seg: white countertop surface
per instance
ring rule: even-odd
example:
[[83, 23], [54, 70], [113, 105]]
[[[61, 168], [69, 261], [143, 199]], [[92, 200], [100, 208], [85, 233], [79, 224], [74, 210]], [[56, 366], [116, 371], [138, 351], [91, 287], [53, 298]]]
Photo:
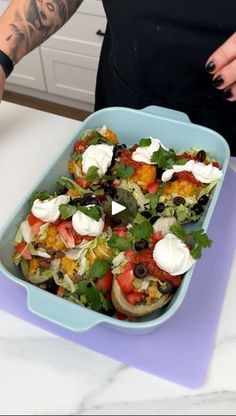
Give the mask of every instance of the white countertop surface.
[[[199, 414], [215, 415], [236, 414], [236, 278], [236, 256], [235, 256], [219, 325], [216, 343], [206, 383], [199, 389], [189, 389], [129, 367], [53, 335], [12, 316], [0, 311], [0, 414], [37, 414], [48, 415], [53, 414], [104, 415], [139, 415]], [[79, 127], [79, 122], [8, 103], [4, 102], [0, 105], [0, 145], [1, 191], [0, 217], [2, 222], [7, 218], [20, 198], [32, 185], [38, 175], [70, 138], [74, 137]]]

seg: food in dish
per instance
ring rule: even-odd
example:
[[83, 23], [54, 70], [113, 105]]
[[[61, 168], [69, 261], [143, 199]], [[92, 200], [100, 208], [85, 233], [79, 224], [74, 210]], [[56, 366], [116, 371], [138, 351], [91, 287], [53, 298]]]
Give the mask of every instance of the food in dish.
[[[144, 316], [168, 304], [180, 286], [185, 274], [201, 256], [202, 249], [209, 247], [212, 243], [202, 229], [187, 232], [181, 224], [190, 221], [197, 221], [203, 213], [192, 209], [196, 205], [205, 207], [216, 183], [220, 180], [221, 172], [218, 164], [203, 150], [187, 149], [177, 154], [174, 150], [165, 148], [158, 139], [143, 138], [129, 149], [126, 145], [120, 144], [117, 135], [106, 126], [87, 131], [75, 144], [73, 153], [68, 165], [72, 177], [59, 177], [54, 195], [50, 195], [45, 191], [36, 193], [32, 196], [28, 215], [19, 225], [14, 244], [15, 248], [13, 259], [16, 265], [20, 266], [25, 279], [50, 292], [77, 304], [113, 316], [134, 319]], [[125, 206], [124, 212], [113, 216], [111, 210], [112, 200]], [[196, 179], [195, 170], [206, 176]], [[189, 189], [193, 190], [191, 195], [186, 195]], [[193, 186], [193, 178], [199, 182]]]

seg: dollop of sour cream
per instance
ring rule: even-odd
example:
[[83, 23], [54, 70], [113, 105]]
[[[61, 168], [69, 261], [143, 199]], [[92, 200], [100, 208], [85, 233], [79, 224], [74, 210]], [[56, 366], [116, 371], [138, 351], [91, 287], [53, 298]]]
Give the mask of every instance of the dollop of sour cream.
[[98, 168], [98, 173], [99, 177], [104, 175], [111, 164], [113, 156], [113, 152], [114, 146], [113, 146], [106, 144], [99, 144], [97, 145], [90, 145], [84, 152], [82, 156], [82, 169], [83, 173], [87, 173], [90, 167], [94, 166]]
[[59, 206], [62, 204], [68, 204], [70, 200], [70, 197], [66, 195], [61, 195], [51, 199], [47, 199], [43, 201], [36, 199], [33, 204], [32, 208], [32, 212], [34, 216], [45, 222], [55, 222], [60, 216]]
[[153, 257], [156, 263], [159, 268], [174, 276], [183, 274], [191, 268], [195, 264], [196, 260], [192, 257], [188, 248], [184, 242], [173, 234], [169, 233], [161, 240], [156, 243], [153, 253]]
[[159, 150], [160, 146], [161, 146], [166, 149], [159, 140], [151, 137], [148, 138], [151, 139], [151, 144], [148, 146], [140, 147], [142, 146], [137, 147], [137, 149], [133, 152], [132, 157], [133, 160], [139, 162], [143, 162], [147, 164], [155, 164], [155, 163], [151, 161], [152, 156], [154, 152]]
[[165, 182], [171, 179], [174, 173], [180, 172], [184, 171], [191, 172], [197, 180], [203, 183], [210, 183], [215, 180], [219, 179], [222, 175], [222, 171], [217, 167], [213, 166], [213, 164], [211, 163], [207, 165], [197, 161], [191, 160], [186, 163], [187, 164], [181, 165], [174, 165], [172, 169], [167, 169], [162, 175], [162, 181]]
[[93, 219], [85, 214], [79, 211], [77, 211], [72, 217], [72, 225], [74, 229], [78, 234], [82, 236], [84, 235], [93, 236], [97, 236], [102, 233], [102, 232], [104, 228], [104, 221], [102, 217], [97, 221]]

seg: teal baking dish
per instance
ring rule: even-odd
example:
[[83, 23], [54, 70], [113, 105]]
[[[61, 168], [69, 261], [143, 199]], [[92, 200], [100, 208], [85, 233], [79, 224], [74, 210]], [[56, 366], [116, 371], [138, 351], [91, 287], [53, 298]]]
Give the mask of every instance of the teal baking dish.
[[[11, 216], [0, 230], [0, 270], [5, 276], [26, 289], [27, 293], [27, 304], [30, 311], [35, 314], [72, 331], [80, 332], [85, 331], [99, 324], [108, 325], [114, 329], [132, 334], [145, 334], [154, 330], [165, 322], [177, 312], [188, 292], [188, 288], [193, 274], [194, 266], [185, 274], [182, 284], [170, 302], [167, 306], [136, 322], [122, 321], [90, 310], [69, 302], [45, 291], [24, 280], [19, 269], [12, 262], [13, 242], [16, 230], [16, 225], [28, 212], [28, 200], [31, 194], [37, 190], [46, 190], [50, 193], [54, 191], [56, 182], [61, 175], [68, 175], [67, 168], [67, 161], [69, 160], [73, 144], [78, 137], [82, 135], [84, 130], [106, 125], [114, 130], [122, 142], [131, 145], [141, 137], [150, 136], [159, 138], [163, 144], [178, 151], [193, 146], [205, 149], [221, 164], [223, 175], [221, 182], [217, 186], [200, 223], [188, 225], [192, 228], [203, 228], [207, 230], [217, 200], [220, 194], [222, 184], [229, 161], [230, 155], [229, 147], [225, 139], [217, 133], [204, 127], [191, 123], [188, 117], [183, 113], [161, 107], [151, 106], [141, 110], [119, 107], [113, 107], [96, 112], [91, 115], [82, 123], [77, 135], [68, 141], [67, 145], [55, 158], [51, 163], [49, 168], [43, 173], [29, 191], [21, 200]], [[208, 255], [205, 251], [203, 255]]]

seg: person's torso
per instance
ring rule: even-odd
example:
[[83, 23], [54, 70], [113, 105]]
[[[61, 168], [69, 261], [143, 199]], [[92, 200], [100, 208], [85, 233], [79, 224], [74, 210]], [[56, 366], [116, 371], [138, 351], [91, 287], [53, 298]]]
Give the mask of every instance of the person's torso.
[[[185, 92], [188, 97], [190, 105], [201, 105], [207, 94], [211, 100], [212, 90], [209, 80], [209, 76], [204, 69], [205, 62], [208, 58], [235, 30], [236, 0], [107, 0], [103, 0], [108, 22], [109, 46], [109, 55], [115, 69], [122, 79], [139, 93], [149, 97], [162, 96], [174, 102], [186, 101]], [[191, 88], [194, 92], [195, 97], [191, 98]]]

